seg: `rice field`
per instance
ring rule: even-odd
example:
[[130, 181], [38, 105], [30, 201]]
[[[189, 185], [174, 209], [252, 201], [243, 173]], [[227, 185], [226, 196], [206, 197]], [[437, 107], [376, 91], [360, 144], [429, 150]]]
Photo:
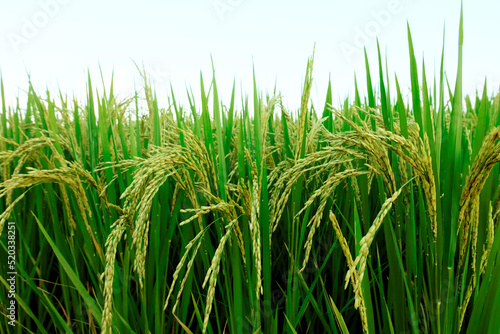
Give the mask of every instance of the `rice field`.
[[[489, 96], [486, 82], [482, 93], [471, 97], [462, 95], [462, 31], [461, 27], [456, 82], [449, 83], [444, 73], [444, 61], [436, 78], [426, 78], [424, 64], [417, 64], [409, 30], [408, 34], [412, 91], [405, 96], [396, 78], [391, 77], [379, 52], [375, 62], [366, 55], [367, 97], [361, 97], [356, 83], [354, 98], [333, 107], [331, 84], [323, 105], [318, 110], [310, 102], [314, 56], [307, 61], [300, 110], [287, 110], [281, 97], [261, 94], [254, 74], [251, 111], [247, 95], [237, 96], [233, 87], [230, 101], [221, 102], [215, 75], [208, 79], [200, 74], [200, 97], [187, 90], [188, 106], [171, 90], [169, 107], [161, 108], [145, 71], [143, 89], [125, 100], [115, 97], [112, 83], [104, 90], [97, 90], [89, 74], [86, 101], [75, 101], [56, 91], [39, 94], [29, 82], [26, 106], [6, 105], [3, 80], [0, 147], [0, 333], [452, 333], [500, 333], [500, 170], [500, 95]], [[7, 260], [15, 252], [15, 267]], [[380, 83], [373, 86], [371, 74]], [[16, 299], [9, 295], [14, 285]], [[15, 299], [15, 311], [8, 308]]]

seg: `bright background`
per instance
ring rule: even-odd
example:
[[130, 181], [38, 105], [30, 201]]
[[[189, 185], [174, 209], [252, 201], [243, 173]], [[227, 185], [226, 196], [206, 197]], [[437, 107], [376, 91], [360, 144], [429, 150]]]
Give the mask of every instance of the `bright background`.
[[[458, 28], [461, 1], [402, 0], [368, 1], [325, 1], [205, 0], [171, 1], [30, 0], [23, 1], [0, 0], [0, 70], [4, 81], [8, 103], [12, 105], [27, 87], [29, 73], [36, 90], [41, 94], [47, 88], [80, 98], [84, 98], [88, 69], [101, 90], [99, 65], [107, 87], [114, 71], [115, 91], [122, 97], [131, 96], [141, 85], [139, 74], [132, 60], [144, 66], [154, 81], [162, 107], [166, 107], [170, 82], [179, 101], [188, 106], [185, 86], [191, 86], [198, 99], [200, 70], [204, 72], [205, 85], [211, 78], [211, 54], [214, 61], [218, 86], [224, 102], [228, 104], [233, 80], [237, 83], [237, 92], [252, 94], [252, 65], [254, 63], [259, 90], [272, 92], [276, 81], [287, 107], [294, 109], [300, 105], [300, 96], [307, 60], [316, 45], [312, 99], [318, 110], [323, 106], [329, 74], [332, 80], [335, 105], [348, 96], [352, 99], [355, 70], [362, 95], [366, 95], [365, 71], [362, 44], [366, 45], [375, 85], [378, 77], [376, 42], [377, 35], [383, 53], [387, 55], [392, 84], [396, 73], [404, 91], [408, 94], [410, 84], [407, 33], [407, 21], [410, 25], [420, 73], [424, 56], [429, 82], [439, 71], [444, 26], [446, 26], [445, 67], [450, 84], [454, 87], [457, 64]], [[500, 44], [498, 39], [500, 2], [492, 0], [464, 0], [464, 92], [470, 94], [481, 91], [484, 79], [488, 78], [489, 94], [498, 92], [500, 80]]]

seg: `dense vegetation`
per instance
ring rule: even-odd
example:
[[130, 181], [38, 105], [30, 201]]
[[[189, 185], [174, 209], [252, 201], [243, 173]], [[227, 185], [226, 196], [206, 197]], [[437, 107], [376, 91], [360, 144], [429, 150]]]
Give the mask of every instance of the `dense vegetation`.
[[[361, 333], [497, 333], [500, 326], [500, 194], [499, 190], [500, 132], [500, 95], [488, 97], [487, 88], [473, 100], [462, 96], [462, 31], [461, 27], [458, 72], [454, 89], [446, 82], [443, 60], [438, 78], [430, 85], [423, 66], [418, 73], [410, 33], [411, 99], [404, 98], [395, 77], [396, 92], [389, 90], [390, 78], [378, 51], [378, 89], [374, 90], [366, 56], [367, 98], [361, 99], [356, 84], [354, 101], [347, 99], [340, 108], [333, 108], [330, 84], [324, 107], [317, 111], [310, 103], [313, 57], [308, 61], [300, 110], [288, 113], [279, 97], [260, 94], [254, 77], [253, 112], [249, 110], [248, 97], [241, 97], [242, 110], [235, 110], [235, 89], [227, 107], [220, 101], [215, 75], [208, 86], [200, 76], [201, 100], [188, 91], [189, 108], [182, 108], [171, 91], [169, 108], [161, 109], [144, 73], [144, 90], [130, 99], [116, 100], [112, 85], [100, 94], [89, 79], [87, 101], [72, 101], [64, 96], [38, 95], [30, 83], [26, 108], [6, 106], [3, 82], [0, 142], [0, 315], [0, 333], [92, 333], [111, 331], [118, 333], [223, 333]], [[16, 223], [17, 327], [8, 325], [7, 222]], [[145, 114], [141, 113], [141, 100], [147, 105]]]

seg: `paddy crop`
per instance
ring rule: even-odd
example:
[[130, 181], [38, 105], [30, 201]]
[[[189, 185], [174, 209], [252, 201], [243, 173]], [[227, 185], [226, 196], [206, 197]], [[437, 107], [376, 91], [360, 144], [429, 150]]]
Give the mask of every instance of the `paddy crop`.
[[[29, 82], [26, 106], [6, 106], [3, 80], [0, 134], [0, 333], [174, 333], [178, 332], [197, 333], [497, 333], [500, 326], [500, 190], [500, 95], [488, 96], [486, 83], [481, 96], [462, 96], [462, 55], [463, 33], [461, 24], [458, 69], [454, 89], [445, 78], [443, 61], [433, 86], [428, 83], [424, 65], [417, 64], [408, 30], [412, 99], [405, 99], [395, 76], [395, 92], [379, 50], [376, 88], [372, 85], [370, 64], [366, 54], [367, 98], [362, 100], [356, 84], [354, 98], [335, 108], [330, 83], [323, 108], [316, 110], [310, 102], [314, 55], [307, 61], [300, 110], [287, 111], [281, 97], [261, 94], [254, 74], [252, 112], [246, 95], [241, 96], [241, 108], [237, 108], [234, 84], [229, 104], [221, 102], [215, 75], [208, 81], [200, 74], [200, 97], [187, 90], [188, 106], [183, 106], [172, 88], [169, 107], [160, 107], [145, 72], [143, 90], [126, 99], [118, 100], [110, 84], [105, 91], [96, 90], [89, 75], [86, 101], [72, 100], [63, 95], [39, 95]], [[16, 327], [9, 325], [9, 274], [16, 271]], [[7, 267], [9, 221], [16, 224], [16, 270]]]

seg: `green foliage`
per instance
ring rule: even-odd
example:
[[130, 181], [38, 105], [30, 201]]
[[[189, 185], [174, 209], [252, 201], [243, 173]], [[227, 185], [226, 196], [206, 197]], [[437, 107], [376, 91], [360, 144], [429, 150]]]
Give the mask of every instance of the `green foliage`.
[[[379, 89], [374, 89], [366, 52], [367, 103], [361, 102], [356, 83], [354, 102], [347, 100], [338, 110], [333, 107], [330, 81], [320, 119], [309, 100], [314, 56], [308, 59], [299, 111], [286, 111], [279, 96], [261, 96], [254, 71], [252, 114], [246, 96], [241, 96], [241, 110], [236, 109], [234, 82], [228, 109], [221, 101], [214, 73], [208, 91], [200, 73], [201, 99], [199, 103], [188, 89], [189, 108], [182, 107], [171, 86], [170, 107], [162, 110], [144, 72], [144, 92], [119, 102], [111, 86], [100, 95], [89, 78], [86, 102], [39, 96], [29, 84], [26, 109], [6, 105], [1, 81], [2, 109], [0, 120], [0, 334], [32, 332], [201, 333], [361, 333], [498, 333], [500, 300], [500, 167], [500, 95], [488, 97], [486, 82], [483, 94], [473, 103], [469, 97], [462, 98], [462, 27], [461, 23], [458, 73], [454, 90], [445, 90], [444, 63], [432, 89], [428, 84], [424, 63], [420, 77], [408, 28], [411, 82], [410, 108], [395, 77], [395, 101], [390, 100], [388, 69], [378, 49]], [[7, 222], [16, 222], [16, 328], [8, 326]]]

